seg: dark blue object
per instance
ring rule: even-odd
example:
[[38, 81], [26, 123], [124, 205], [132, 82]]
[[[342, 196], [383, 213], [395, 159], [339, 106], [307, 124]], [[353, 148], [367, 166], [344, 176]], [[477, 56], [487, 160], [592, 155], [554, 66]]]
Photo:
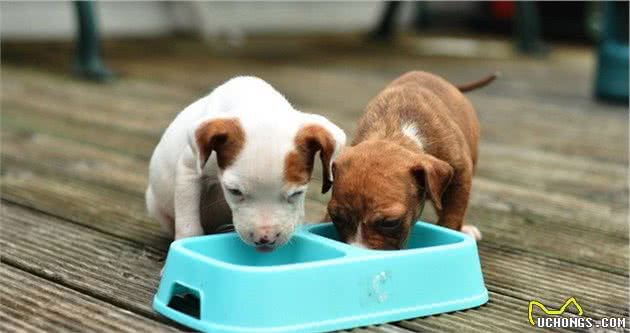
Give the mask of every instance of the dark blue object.
[[76, 74], [84, 78], [97, 81], [107, 81], [113, 78], [112, 73], [107, 69], [102, 60], [100, 53], [100, 41], [97, 22], [94, 10], [94, 6], [92, 1], [76, 1], [75, 4], [77, 12], [78, 24], [78, 34], [76, 42], [76, 54], [74, 64], [74, 70]]
[[595, 93], [598, 98], [613, 101], [628, 103], [629, 93], [629, 84], [628, 80], [629, 70], [628, 62], [629, 58], [628, 33], [628, 3], [608, 2], [604, 4], [602, 36], [598, 50], [598, 58], [597, 71], [595, 85]]

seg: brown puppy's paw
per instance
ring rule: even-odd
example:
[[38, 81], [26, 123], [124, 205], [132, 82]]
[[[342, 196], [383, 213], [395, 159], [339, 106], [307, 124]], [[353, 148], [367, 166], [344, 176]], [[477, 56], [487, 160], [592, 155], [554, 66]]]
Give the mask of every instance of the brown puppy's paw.
[[467, 234], [477, 241], [479, 241], [482, 239], [482, 235], [478, 228], [472, 225], [465, 225], [461, 227], [461, 232]]

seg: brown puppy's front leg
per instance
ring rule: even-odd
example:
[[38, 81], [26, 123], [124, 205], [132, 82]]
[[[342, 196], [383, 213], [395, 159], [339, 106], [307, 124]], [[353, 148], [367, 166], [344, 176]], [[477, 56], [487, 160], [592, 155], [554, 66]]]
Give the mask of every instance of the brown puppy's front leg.
[[469, 234], [472, 237], [477, 240], [481, 240], [481, 234], [477, 228], [469, 225], [464, 226], [464, 219], [469, 200], [472, 183], [472, 175], [458, 173], [449, 185], [442, 197], [442, 210], [438, 212], [439, 218], [438, 225]]
[[456, 178], [448, 187], [442, 197], [442, 210], [438, 212], [439, 219], [438, 221], [438, 225], [455, 230], [460, 231], [463, 223], [470, 191], [465, 184], [458, 183]]

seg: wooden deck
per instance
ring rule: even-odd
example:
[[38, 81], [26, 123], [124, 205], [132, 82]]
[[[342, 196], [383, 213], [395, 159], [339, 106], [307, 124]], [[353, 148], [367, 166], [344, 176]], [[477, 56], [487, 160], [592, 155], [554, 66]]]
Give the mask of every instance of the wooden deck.
[[[456, 332], [531, 331], [527, 318], [528, 302], [535, 299], [552, 308], [559, 308], [567, 298], [575, 296], [588, 317], [628, 316], [628, 114], [625, 107], [595, 103], [590, 96], [594, 62], [593, 53], [586, 48], [557, 47], [548, 59], [520, 58], [511, 54], [506, 44], [482, 42], [474, 53], [456, 56], [440, 55], [440, 46], [422, 47], [423, 41], [405, 37], [398, 46], [363, 46], [360, 38], [348, 36], [334, 38], [254, 39], [247, 49], [202, 46], [191, 40], [168, 40], [113, 42], [105, 46], [108, 64], [121, 76], [114, 84], [98, 85], [77, 80], [68, 75], [73, 48], [66, 44], [2, 44], [2, 142], [1, 151], [2, 211], [0, 289], [0, 332], [60, 331], [175, 331], [181, 328], [151, 310], [151, 302], [169, 241], [161, 235], [158, 224], [145, 215], [143, 193], [145, 189], [148, 159], [164, 128], [177, 112], [221, 82], [237, 74], [255, 74], [269, 81], [300, 109], [325, 115], [351, 133], [364, 106], [387, 82], [406, 70], [421, 69], [437, 73], [455, 82], [467, 82], [498, 69], [505, 75], [490, 87], [468, 94], [478, 111], [482, 127], [480, 157], [468, 222], [481, 228], [484, 238], [479, 247], [484, 275], [491, 294], [489, 303], [477, 309], [359, 329], [355, 332]], [[314, 184], [307, 200], [307, 218], [314, 220], [322, 216], [327, 198], [319, 195]], [[433, 219], [431, 211], [424, 218]]]

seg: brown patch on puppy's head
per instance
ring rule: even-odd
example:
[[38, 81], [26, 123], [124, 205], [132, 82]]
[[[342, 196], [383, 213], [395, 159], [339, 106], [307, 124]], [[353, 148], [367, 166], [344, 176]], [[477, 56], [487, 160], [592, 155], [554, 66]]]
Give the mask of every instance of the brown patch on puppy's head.
[[217, 155], [217, 163], [220, 169], [224, 169], [230, 166], [235, 160], [245, 143], [245, 134], [238, 119], [233, 118], [227, 119], [219, 119], [209, 120], [202, 123], [196, 128], [194, 135], [201, 169], [204, 167], [212, 152], [215, 151]]
[[288, 153], [285, 159], [284, 175], [285, 181], [289, 183], [303, 185], [310, 181], [314, 164], [314, 159], [315, 155], [319, 150], [322, 163], [323, 177], [322, 193], [328, 192], [332, 184], [330, 180], [330, 168], [331, 160], [335, 151], [335, 140], [329, 132], [319, 125], [308, 125], [299, 130], [295, 137], [295, 150]]
[[428, 155], [422, 154], [387, 140], [369, 140], [344, 150], [337, 159], [334, 165], [334, 174], [335, 182], [331, 199], [328, 205], [328, 212], [338, 231], [341, 240], [348, 243], [373, 249], [402, 249], [409, 235], [409, 231], [417, 216], [422, 194], [426, 189], [432, 200], [439, 203], [441, 194], [452, 174], [452, 168], [446, 163]]

